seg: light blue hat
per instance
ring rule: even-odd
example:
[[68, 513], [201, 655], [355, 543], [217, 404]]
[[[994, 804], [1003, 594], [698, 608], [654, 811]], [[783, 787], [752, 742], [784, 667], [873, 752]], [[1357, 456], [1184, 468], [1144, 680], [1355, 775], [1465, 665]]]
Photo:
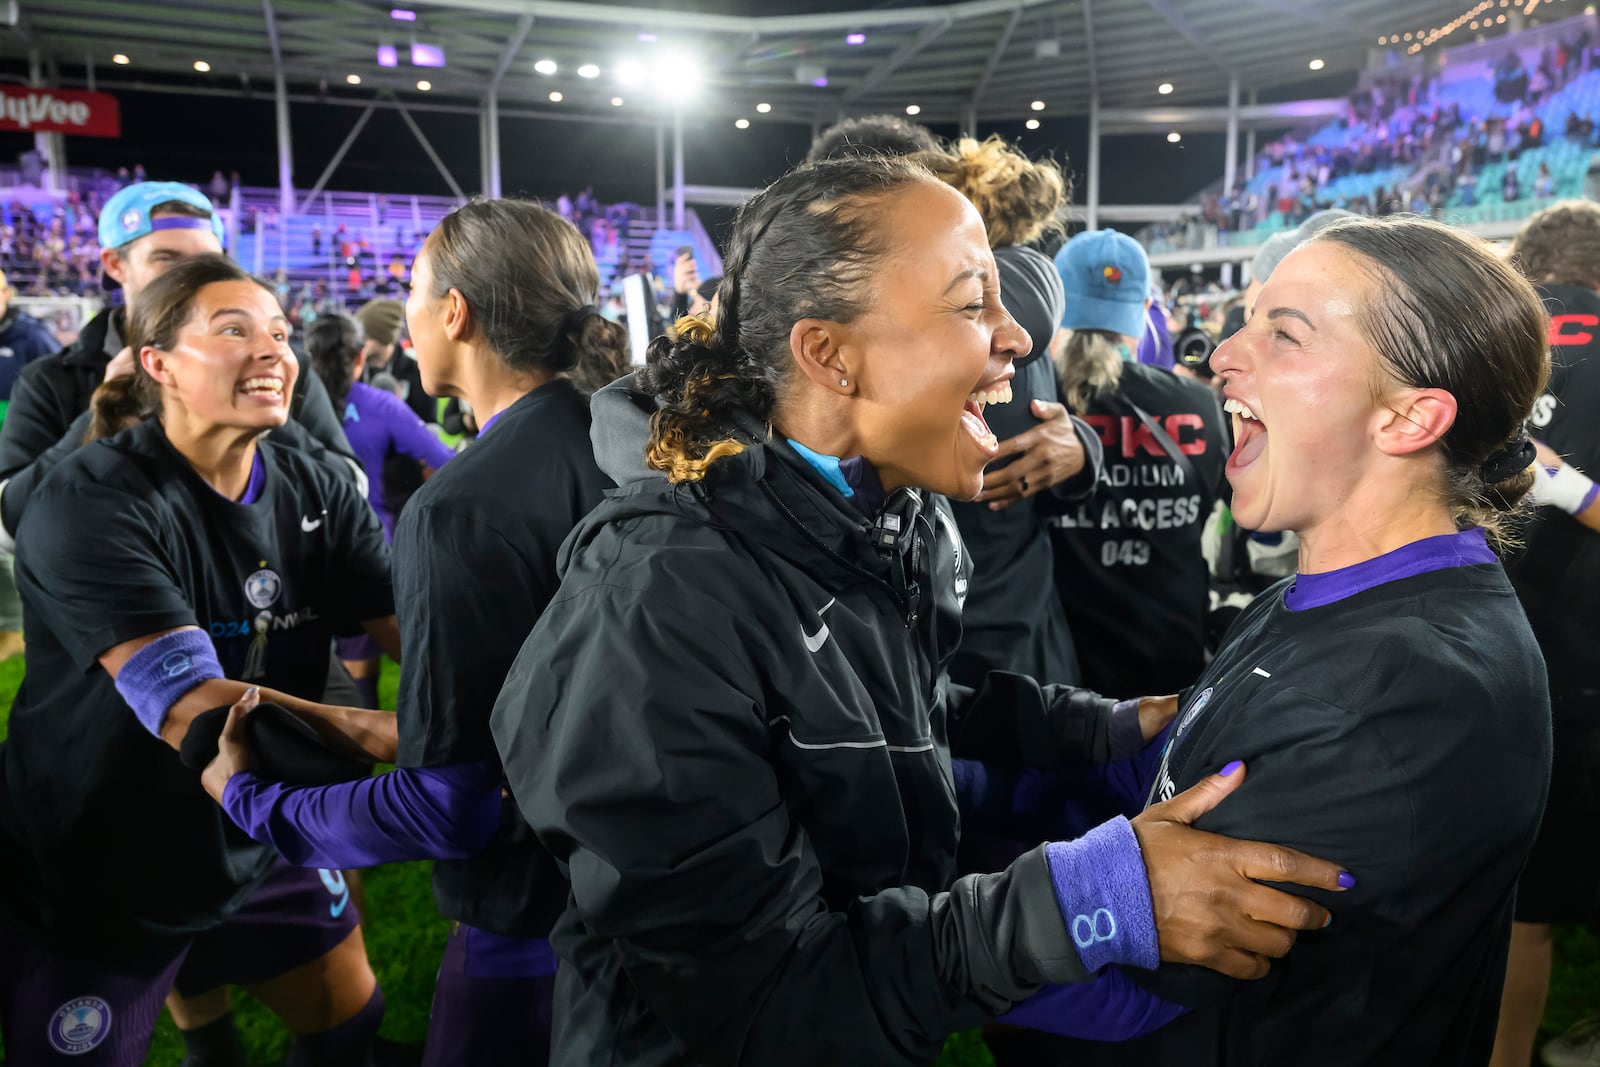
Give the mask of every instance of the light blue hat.
[[1133, 238], [1111, 230], [1088, 231], [1071, 238], [1054, 258], [1065, 292], [1065, 311], [1060, 326], [1070, 330], [1093, 329], [1138, 338], [1145, 329], [1145, 303], [1150, 287], [1150, 266], [1144, 250]]

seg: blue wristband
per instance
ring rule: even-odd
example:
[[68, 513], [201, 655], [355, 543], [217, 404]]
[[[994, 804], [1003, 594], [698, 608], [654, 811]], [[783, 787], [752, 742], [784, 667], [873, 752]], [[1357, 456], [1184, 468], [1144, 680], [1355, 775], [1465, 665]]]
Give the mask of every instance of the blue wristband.
[[1130, 822], [1118, 817], [1099, 826], [1073, 842], [1052, 842], [1046, 846], [1046, 857], [1062, 918], [1077, 948], [1085, 970], [1092, 973], [1113, 962], [1152, 970], [1159, 964], [1159, 944], [1144, 861]]
[[169, 709], [186, 694], [207, 680], [223, 678], [224, 674], [208, 636], [202, 630], [190, 628], [171, 632], [155, 639], [135, 653], [124, 665], [115, 680], [115, 687], [134, 712], [141, 724], [153, 735], [159, 738], [161, 727]]

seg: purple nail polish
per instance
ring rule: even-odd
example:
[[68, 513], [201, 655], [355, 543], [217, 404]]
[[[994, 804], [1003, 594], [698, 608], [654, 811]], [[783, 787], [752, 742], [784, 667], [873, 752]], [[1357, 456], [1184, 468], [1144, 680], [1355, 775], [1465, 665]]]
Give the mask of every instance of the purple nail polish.
[[1356, 880], [1353, 875], [1346, 871], [1341, 871], [1337, 878], [1337, 883], [1340, 888], [1348, 890], [1354, 888], [1356, 884]]
[[1242, 761], [1234, 760], [1225, 765], [1218, 774], [1225, 777], [1230, 776], [1236, 772], [1242, 765]]

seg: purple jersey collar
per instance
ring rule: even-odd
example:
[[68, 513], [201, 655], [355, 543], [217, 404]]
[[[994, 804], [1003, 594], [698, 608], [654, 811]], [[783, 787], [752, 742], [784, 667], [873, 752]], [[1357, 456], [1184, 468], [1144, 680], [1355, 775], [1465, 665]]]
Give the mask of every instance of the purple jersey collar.
[[264, 461], [258, 444], [253, 457], [251, 471], [244, 494], [240, 498], [238, 502], [245, 505], [253, 504], [259, 499], [263, 490], [266, 476]]
[[1332, 571], [1312, 574], [1298, 574], [1284, 595], [1285, 606], [1293, 612], [1329, 605], [1364, 591], [1389, 582], [1447, 568], [1493, 563], [1497, 558], [1487, 544], [1484, 529], [1475, 527], [1452, 534], [1426, 538], [1369, 560]]

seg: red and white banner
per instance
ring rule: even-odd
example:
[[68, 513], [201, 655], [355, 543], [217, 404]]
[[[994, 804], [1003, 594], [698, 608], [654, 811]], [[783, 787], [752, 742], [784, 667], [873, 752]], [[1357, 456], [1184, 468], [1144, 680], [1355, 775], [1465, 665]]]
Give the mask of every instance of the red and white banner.
[[0, 84], [0, 131], [18, 131], [36, 133], [59, 133], [82, 136], [115, 137], [120, 136], [120, 116], [117, 98], [106, 93]]

